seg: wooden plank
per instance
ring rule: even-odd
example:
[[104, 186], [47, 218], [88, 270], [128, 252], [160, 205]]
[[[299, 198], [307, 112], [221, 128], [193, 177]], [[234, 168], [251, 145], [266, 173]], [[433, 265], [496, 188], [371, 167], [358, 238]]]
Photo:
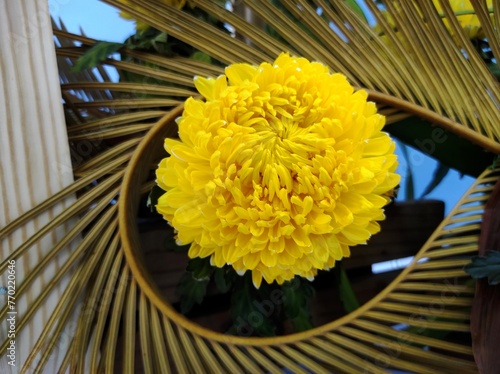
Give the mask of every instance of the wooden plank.
[[[73, 182], [73, 177], [61, 97], [52, 31], [47, 1], [28, 0], [18, 1], [0, 0], [0, 228], [2, 228], [35, 206]], [[15, 367], [9, 364], [10, 360], [4, 350], [0, 354], [0, 373], [18, 373], [38, 338], [60, 297], [68, 279], [56, 285], [49, 284], [52, 277], [65, 260], [71, 248], [67, 248], [49, 264], [24, 294], [15, 296], [16, 322], [20, 320], [42, 290], [51, 287], [53, 291], [23, 330], [15, 333]], [[2, 262], [9, 259], [11, 253], [67, 207], [75, 198], [70, 198], [28, 222], [0, 242], [0, 256]], [[18, 289], [23, 280], [68, 229], [69, 223], [53, 231], [15, 260], [15, 280]], [[43, 372], [54, 373], [64, 356], [67, 339], [56, 344], [59, 348], [50, 358]], [[7, 320], [0, 321], [0, 345], [7, 339]], [[0, 286], [7, 285], [7, 271], [0, 275]], [[8, 298], [0, 297], [0, 308], [6, 304]]]
[[[477, 279], [476, 286], [476, 292], [472, 306], [471, 319], [471, 327], [472, 343], [474, 355], [480, 373], [500, 373], [500, 358], [499, 354], [500, 340], [500, 318], [499, 314], [500, 302], [500, 285], [489, 285], [487, 278]], [[493, 191], [486, 205], [481, 226], [481, 232], [479, 250], [479, 255], [483, 256], [489, 251], [500, 251], [500, 182], [497, 181]]]

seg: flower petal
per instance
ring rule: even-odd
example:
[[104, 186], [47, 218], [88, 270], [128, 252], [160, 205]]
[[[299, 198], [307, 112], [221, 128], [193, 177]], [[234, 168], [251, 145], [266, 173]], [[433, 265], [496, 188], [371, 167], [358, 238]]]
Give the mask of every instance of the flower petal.
[[254, 66], [242, 63], [238, 64], [233, 64], [225, 68], [225, 73], [229, 80], [229, 84], [234, 86], [235, 85], [239, 85], [254, 78], [257, 71], [257, 68]]
[[209, 100], [213, 100], [214, 98], [215, 84], [215, 79], [213, 78], [206, 78], [198, 76], [194, 76], [194, 82], [195, 86], [199, 93], [205, 97], [205, 99]]

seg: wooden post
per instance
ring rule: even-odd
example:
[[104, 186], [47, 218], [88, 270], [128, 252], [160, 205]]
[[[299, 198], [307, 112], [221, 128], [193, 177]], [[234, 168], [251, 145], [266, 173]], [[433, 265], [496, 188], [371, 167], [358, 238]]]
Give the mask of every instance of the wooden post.
[[[478, 279], [476, 283], [476, 291], [472, 307], [471, 318], [471, 326], [472, 346], [476, 363], [481, 374], [500, 374], [500, 317], [499, 313], [500, 307], [500, 285], [489, 285], [487, 279]], [[486, 255], [487, 251], [500, 251], [500, 182], [497, 181], [495, 187], [486, 204], [481, 225], [481, 231], [479, 243], [479, 255], [482, 256]]]
[[[0, 0], [0, 222], [1, 229], [24, 213], [73, 182], [68, 141], [66, 131], [50, 17], [47, 1], [29, 0], [16, 1]], [[13, 309], [9, 309], [8, 317], [15, 317], [15, 339], [8, 336], [12, 324], [5, 319], [0, 322], [0, 345], [8, 339], [14, 341], [15, 356], [13, 361], [10, 350], [0, 352], [0, 373], [20, 373], [23, 365], [41, 333], [67, 282], [67, 278], [55, 285], [49, 283], [57, 270], [66, 260], [70, 247], [66, 249], [46, 266], [44, 272], [21, 294], [15, 294]], [[68, 225], [53, 231], [16, 259], [9, 278], [7, 270], [0, 274], [0, 286], [7, 287], [13, 268], [15, 272], [15, 286], [19, 290], [25, 278], [68, 229]], [[4, 239], [0, 241], [0, 262], [4, 262], [18, 247], [68, 206], [75, 198], [70, 198], [33, 219]], [[63, 341], [57, 345], [43, 372], [55, 374], [65, 354], [67, 342]], [[18, 328], [28, 308], [48, 286], [52, 289], [50, 295], [22, 329]], [[4, 287], [0, 296], [0, 309], [7, 304], [8, 296]], [[25, 372], [32, 372], [36, 361]]]

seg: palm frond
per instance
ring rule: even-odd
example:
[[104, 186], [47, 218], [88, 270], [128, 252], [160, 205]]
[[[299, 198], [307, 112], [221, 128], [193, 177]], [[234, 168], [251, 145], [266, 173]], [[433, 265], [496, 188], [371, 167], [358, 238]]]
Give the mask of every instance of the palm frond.
[[[219, 358], [219, 367], [253, 368], [258, 371], [279, 371], [290, 361], [302, 363], [306, 368], [318, 372], [340, 371], [349, 372], [370, 371], [382, 373], [385, 367], [422, 373], [442, 372], [448, 370], [476, 371], [470, 345], [445, 339], [447, 334], [469, 333], [469, 317], [474, 288], [463, 268], [473, 253], [477, 252], [481, 217], [484, 207], [500, 174], [500, 170], [486, 170], [432, 235], [408, 267], [381, 293], [357, 310], [344, 318], [300, 334], [269, 339], [228, 337], [205, 329], [179, 316], [163, 298], [138, 259], [141, 247], [136, 225], [129, 219], [135, 215], [139, 197], [136, 192], [147, 175], [143, 166], [150, 164], [153, 149], [160, 149], [164, 131], [168, 131], [168, 121], [154, 128], [145, 139], [132, 159], [125, 179], [120, 204], [123, 243], [127, 259], [135, 278], [150, 302], [147, 309], [157, 310], [163, 317], [168, 341], [176, 341], [171, 347], [174, 370], [192, 371], [205, 366], [214, 358], [195, 355], [199, 348], [195, 341], [203, 340], [207, 345], [217, 345], [220, 349], [231, 353], [231, 357]], [[148, 342], [143, 341], [146, 347], [154, 344], [152, 331]], [[441, 339], [435, 336], [429, 331], [440, 331]], [[455, 357], [456, 352], [460, 352], [460, 358]]]
[[[285, 51], [319, 61], [346, 75], [353, 84], [418, 106], [447, 118], [457, 124], [448, 128], [468, 138], [469, 134], [460, 132], [463, 127], [469, 128], [479, 134], [473, 140], [499, 154], [500, 129], [496, 126], [500, 101], [499, 84], [468, 39], [447, 2], [443, 2], [444, 15], [449, 22], [447, 30], [441, 16], [430, 2], [395, 1], [387, 3], [385, 16], [373, 2], [365, 2], [383, 32], [379, 34], [344, 2], [314, 1], [301, 0], [277, 2], [243, 1], [246, 6], [267, 25], [267, 30], [259, 28], [220, 6], [217, 2], [194, 0], [193, 4], [232, 27], [249, 41], [250, 45], [232, 37], [208, 23], [158, 1], [132, 0], [127, 5], [115, 0], [104, 0], [109, 4], [115, 6], [206, 53], [225, 64], [238, 62], [257, 63], [274, 59], [279, 52]], [[474, 4], [496, 57], [498, 42], [487, 7], [477, 0]], [[395, 21], [395, 27], [388, 24], [389, 17]]]
[[[53, 317], [48, 323], [32, 357], [43, 347], [45, 360], [61, 337], [65, 321], [75, 307], [75, 301], [84, 295], [84, 302], [75, 336], [69, 335], [72, 340], [71, 358], [64, 362], [81, 368], [88, 353], [91, 358], [91, 371], [107, 368], [112, 372], [117, 354], [125, 358], [124, 368], [133, 369], [134, 344], [125, 344], [123, 353], [116, 351], [119, 321], [123, 318], [131, 320], [139, 303], [139, 322], [142, 326], [140, 340], [141, 350], [145, 352], [157, 342], [177, 342], [167, 346], [163, 344], [155, 348], [155, 353], [144, 358], [143, 367], [167, 367], [173, 370], [194, 370], [205, 367], [225, 367], [233, 373], [252, 367], [256, 370], [275, 371], [285, 367], [306, 371], [297, 362], [316, 372], [339, 370], [346, 372], [365, 370], [383, 373], [385, 362], [391, 368], [429, 373], [452, 368], [474, 371], [470, 346], [426, 336], [420, 332], [428, 330], [468, 331], [468, 318], [473, 289], [463, 269], [469, 255], [477, 251], [480, 220], [484, 205], [499, 174], [498, 170], [487, 170], [476, 182], [458, 205], [431, 237], [412, 263], [388, 288], [367, 304], [347, 317], [299, 335], [270, 339], [256, 339], [232, 338], [205, 330], [179, 317], [170, 307], [144, 289], [143, 280], [130, 277], [130, 269], [124, 260], [116, 225], [116, 206], [108, 203], [117, 194], [116, 180], [121, 178], [121, 173], [115, 173], [108, 183], [104, 182], [89, 192], [89, 196], [102, 201], [86, 213], [75, 231], [90, 230], [82, 243], [51, 281], [56, 282], [80, 259], [79, 270], [63, 296]], [[88, 200], [81, 199], [65, 213], [55, 219], [57, 225], [80, 211]], [[177, 109], [156, 126], [156, 132], [168, 133]], [[142, 168], [131, 168], [127, 187], [130, 191], [141, 183], [134, 173], [141, 172]], [[130, 322], [125, 333], [129, 342], [135, 341], [137, 333]], [[89, 339], [88, 325], [96, 318], [95, 339]], [[43, 293], [25, 317], [26, 318], [43, 304]], [[33, 272], [32, 277], [36, 277], [43, 265], [52, 259], [52, 253]], [[397, 322], [408, 324], [407, 330], [396, 331], [393, 326]], [[142, 289], [140, 299], [136, 299], [136, 281]], [[21, 295], [29, 284], [27, 279], [18, 291]], [[108, 195], [104, 197], [102, 188], [107, 184]], [[142, 146], [142, 154], [152, 148]], [[98, 215], [107, 206], [106, 214]], [[202, 355], [194, 354], [199, 350], [204, 351]], [[66, 190], [58, 198], [65, 198]], [[3, 232], [11, 232], [12, 225]], [[462, 358], [452, 357], [458, 352]], [[93, 252], [85, 251], [91, 245]], [[420, 264], [421, 258], [429, 261]], [[18, 328], [23, 329], [24, 319]], [[95, 281], [87, 283], [90, 276]], [[104, 323], [111, 316], [110, 324]]]

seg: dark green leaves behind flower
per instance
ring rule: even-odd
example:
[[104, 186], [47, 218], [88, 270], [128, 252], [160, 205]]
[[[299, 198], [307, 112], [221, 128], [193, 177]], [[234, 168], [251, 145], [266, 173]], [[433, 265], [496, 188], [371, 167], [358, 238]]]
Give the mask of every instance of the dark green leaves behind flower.
[[258, 291], [253, 285], [250, 272], [247, 272], [244, 276], [237, 279], [231, 295], [231, 316], [233, 321], [233, 325], [227, 333], [243, 336], [272, 336], [276, 335], [276, 325], [273, 320], [279, 306], [271, 300], [271, 286], [264, 283]]
[[346, 313], [349, 313], [357, 309], [360, 305], [355, 293], [353, 290], [344, 268], [343, 267], [341, 262], [338, 262], [335, 267], [336, 271], [337, 283], [339, 288], [340, 298]]
[[312, 321], [310, 303], [315, 294], [315, 290], [310, 282], [302, 278], [297, 277], [292, 280], [284, 283], [280, 290], [283, 292], [283, 306], [285, 317], [290, 320], [295, 331], [298, 332], [305, 331], [314, 327]]
[[433, 174], [433, 178], [427, 186], [424, 191], [420, 197], [422, 199], [433, 191], [442, 181], [448, 174], [450, 170], [451, 169], [447, 166], [443, 164], [439, 163], [435, 170]]
[[485, 256], [475, 256], [471, 258], [471, 263], [467, 264], [464, 269], [471, 277], [476, 279], [487, 278], [490, 285], [495, 285], [500, 284], [500, 252], [496, 251], [488, 251]]
[[150, 208], [151, 212], [155, 213], [156, 212], [156, 208], [155, 207], [157, 204], [158, 200], [165, 192], [163, 189], [156, 185], [151, 189], [151, 190], [148, 196], [147, 203], [147, 207]]
[[479, 176], [493, 161], [495, 155], [484, 150], [480, 147], [463, 138], [442, 129], [434, 126], [429, 122], [414, 116], [388, 125], [384, 127], [384, 131], [408, 145], [430, 156], [445, 165], [456, 170], [462, 174], [469, 175], [475, 177]]
[[180, 298], [180, 305], [181, 313], [186, 314], [192, 309], [195, 304], [200, 304], [203, 300], [206, 294], [208, 283], [209, 285], [209, 279], [196, 279], [192, 272], [186, 272], [182, 277], [177, 286], [176, 290]]
[[120, 50], [125, 44], [120, 43], [101, 41], [96, 43], [79, 58], [74, 66], [72, 70], [76, 72], [80, 72], [88, 68], [91, 68], [96, 66], [108, 58], [112, 54]]

